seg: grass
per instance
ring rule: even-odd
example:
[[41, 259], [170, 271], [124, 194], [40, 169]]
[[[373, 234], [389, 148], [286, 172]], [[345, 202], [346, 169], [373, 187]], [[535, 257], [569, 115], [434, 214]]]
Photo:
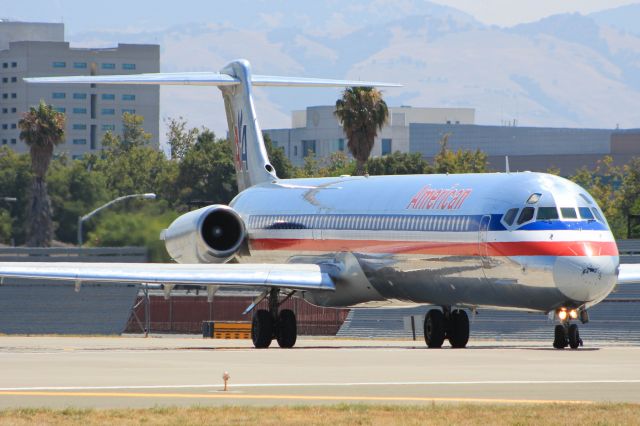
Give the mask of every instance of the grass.
[[107, 424], [130, 425], [199, 425], [203, 424], [230, 425], [258, 424], [263, 425], [404, 425], [531, 425], [548, 424], [555, 425], [640, 425], [640, 404], [602, 404], [489, 405], [467, 404], [436, 404], [420, 406], [354, 404], [268, 407], [248, 407], [234, 406], [212, 407], [160, 407], [148, 409], [78, 409], [70, 408], [58, 410], [34, 408], [0, 410], [0, 425], [100, 425]]

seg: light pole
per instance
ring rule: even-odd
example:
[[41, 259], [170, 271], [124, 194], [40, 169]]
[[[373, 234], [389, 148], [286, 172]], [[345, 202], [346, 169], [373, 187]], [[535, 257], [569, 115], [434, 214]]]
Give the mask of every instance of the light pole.
[[83, 239], [83, 235], [82, 228], [83, 222], [87, 220], [102, 210], [114, 204], [127, 199], [133, 198], [154, 199], [156, 198], [156, 194], [152, 193], [146, 193], [144, 194], [132, 194], [119, 197], [114, 199], [103, 205], [99, 207], [87, 214], [78, 218], [78, 222], [77, 237], [78, 247], [82, 247]]

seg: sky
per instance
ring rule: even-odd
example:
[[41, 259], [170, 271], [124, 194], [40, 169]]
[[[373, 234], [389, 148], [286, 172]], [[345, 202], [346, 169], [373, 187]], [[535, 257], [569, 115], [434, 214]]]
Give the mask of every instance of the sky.
[[[88, 2], [84, 0], [31, 0], [22, 2], [7, 2], [0, 12], [0, 18], [31, 21], [65, 22], [68, 35], [94, 30], [125, 29], [138, 30], [142, 27], [152, 30], [185, 23], [206, 21], [227, 22], [242, 26], [280, 24], [293, 21], [301, 25], [308, 24], [313, 16], [327, 15], [333, 18], [338, 26], [344, 19], [344, 15], [356, 12], [353, 3], [334, 0], [317, 1], [263, 0], [224, 2], [206, 0], [150, 1], [111, 0], [107, 2]], [[507, 26], [534, 21], [553, 14], [567, 12], [579, 12], [584, 14], [633, 3], [627, 0], [433, 0], [434, 3], [455, 7], [473, 16], [483, 23]], [[420, 4], [419, 0], [374, 0], [368, 3], [384, 12], [406, 6]], [[247, 7], [253, 8], [261, 19], [246, 15]]]

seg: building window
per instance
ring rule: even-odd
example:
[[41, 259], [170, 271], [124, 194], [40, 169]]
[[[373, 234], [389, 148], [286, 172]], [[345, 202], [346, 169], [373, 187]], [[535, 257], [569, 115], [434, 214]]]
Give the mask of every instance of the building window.
[[101, 110], [101, 114], [104, 115], [115, 115], [115, 109], [111, 108], [104, 108]]
[[341, 139], [338, 139], [338, 150], [340, 151], [344, 151], [345, 149], [345, 142], [343, 138], [339, 138]]
[[55, 99], [64, 99], [66, 98], [66, 94], [63, 92], [55, 92], [52, 94], [52, 98]]
[[3, 115], [4, 114], [8, 113], [8, 108], [3, 108], [2, 111]]
[[12, 68], [16, 68], [17, 66], [17, 62], [12, 62], [11, 65]]
[[12, 109], [11, 107], [11, 112], [14, 113], [18, 112], [17, 111], [17, 108], [13, 107]]
[[73, 113], [78, 114], [85, 114], [87, 113], [87, 109], [82, 107], [75, 107], [77, 108], [73, 108]]
[[294, 146], [294, 156], [298, 156], [298, 146]]
[[134, 109], [122, 109], [122, 113], [124, 114], [126, 113], [131, 114], [135, 114], [136, 112], [136, 110]]
[[2, 80], [3, 83], [8, 83], [8, 77], [4, 77]]
[[66, 108], [62, 107], [54, 107], [54, 110], [60, 113], [64, 113], [66, 112]]
[[3, 124], [2, 127], [3, 130], [7, 130], [8, 128], [8, 124]]
[[115, 131], [115, 125], [109, 124], [104, 124], [106, 125], [102, 125], [101, 129], [103, 130], [101, 131]]
[[16, 83], [17, 81], [17, 77], [11, 77], [11, 81], [12, 83]]
[[132, 63], [123, 63], [122, 66], [123, 69], [126, 70], [134, 70], [136, 69], [136, 65]]
[[11, 140], [11, 144], [14, 145], [16, 145], [17, 141], [17, 139], [13, 138]]
[[86, 145], [87, 142], [86, 139], [82, 138], [80, 139], [73, 139], [73, 144], [76, 145]]
[[66, 68], [66, 62], [62, 61], [54, 61], [52, 64], [53, 68]]
[[11, 93], [11, 97], [12, 99], [16, 99], [17, 98], [17, 94], [15, 93]]
[[7, 139], [2, 139], [2, 144], [5, 145], [7, 144]]
[[87, 63], [85, 62], [74, 62], [74, 68], [79, 69], [86, 69], [87, 67]]
[[3, 93], [2, 98], [4, 99], [8, 99], [8, 95], [7, 93]]
[[73, 124], [73, 129], [76, 130], [86, 130], [86, 124]]
[[16, 123], [12, 123], [11, 125], [11, 129], [16, 129], [17, 127]]
[[85, 93], [74, 93], [73, 95], [73, 99], [85, 99], [87, 98], [87, 94]]
[[382, 144], [382, 153], [383, 157], [385, 155], [391, 154], [392, 150], [392, 139], [383, 139], [381, 140]]
[[314, 156], [316, 153], [316, 141], [314, 140], [302, 140], [303, 158], [313, 154]]
[[113, 94], [102, 94], [101, 97], [102, 100], [115, 100], [115, 95]]
[[3, 68], [8, 68], [8, 63], [6, 62], [3, 63]]
[[123, 94], [122, 96], [122, 100], [125, 101], [134, 101], [136, 100], [136, 96], [132, 94]]
[[102, 63], [101, 66], [102, 69], [115, 69], [115, 63]]

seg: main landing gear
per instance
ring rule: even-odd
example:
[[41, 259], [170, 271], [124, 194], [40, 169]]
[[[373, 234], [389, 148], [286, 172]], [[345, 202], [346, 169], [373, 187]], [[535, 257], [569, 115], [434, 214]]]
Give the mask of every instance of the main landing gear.
[[252, 321], [252, 327], [251, 334], [253, 343], [256, 348], [268, 348], [275, 337], [280, 348], [290, 348], [294, 346], [297, 339], [297, 327], [295, 314], [292, 310], [286, 309], [279, 311], [279, 306], [290, 297], [294, 293], [289, 294], [281, 303], [279, 300], [279, 289], [270, 289], [268, 293], [268, 310], [263, 309], [255, 311]]
[[556, 311], [556, 317], [560, 320], [561, 324], [556, 325], [554, 331], [554, 338], [553, 347], [557, 349], [563, 349], [568, 346], [572, 349], [577, 349], [581, 346], [583, 346], [583, 342], [580, 337], [578, 325], [576, 324], [571, 324], [571, 320], [579, 318], [582, 323], [588, 322], [588, 313], [584, 310], [568, 310], [563, 308]]
[[443, 310], [433, 309], [429, 310], [424, 321], [424, 335], [426, 344], [430, 348], [440, 348], [447, 338], [453, 348], [462, 348], [466, 347], [469, 337], [469, 320], [468, 316], [464, 310], [457, 309], [452, 311], [450, 307], [443, 307]]

